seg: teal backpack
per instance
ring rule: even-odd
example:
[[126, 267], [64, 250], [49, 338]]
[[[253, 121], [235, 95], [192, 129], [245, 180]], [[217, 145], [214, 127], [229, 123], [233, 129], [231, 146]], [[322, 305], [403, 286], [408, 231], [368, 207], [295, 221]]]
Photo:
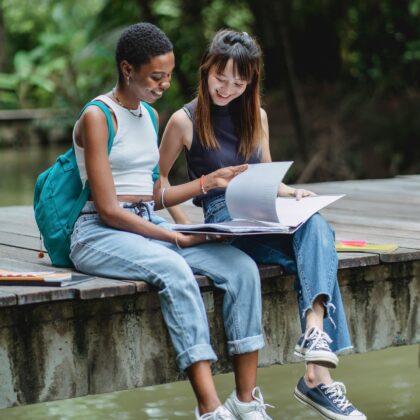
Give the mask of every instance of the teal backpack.
[[[35, 186], [34, 199], [34, 211], [37, 224], [44, 241], [44, 245], [54, 266], [59, 267], [74, 267], [69, 257], [70, 251], [70, 240], [74, 225], [82, 209], [90, 195], [90, 189], [87, 181], [83, 189], [80, 177], [73, 146], [66, 152], [58, 157], [55, 163], [49, 168], [38, 176]], [[114, 138], [114, 130], [110, 111], [104, 103], [98, 100], [94, 100], [85, 105], [80, 114], [88, 107], [92, 105], [98, 106], [105, 113], [108, 129], [108, 155], [111, 150]], [[156, 133], [158, 132], [156, 117], [152, 108], [148, 104], [141, 102], [147, 110], [152, 120]], [[152, 176], [154, 181], [159, 177], [157, 165]]]

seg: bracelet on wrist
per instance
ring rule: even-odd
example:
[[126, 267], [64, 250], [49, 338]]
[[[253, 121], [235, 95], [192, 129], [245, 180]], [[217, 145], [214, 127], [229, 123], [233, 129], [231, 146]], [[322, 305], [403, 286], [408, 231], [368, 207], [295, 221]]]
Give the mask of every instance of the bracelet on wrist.
[[175, 241], [175, 243], [178, 249], [182, 249], [183, 248], [179, 245], [178, 240], [178, 232], [176, 232]]
[[167, 187], [163, 188], [162, 187], [161, 196], [161, 204], [163, 209], [166, 209], [166, 207], [164, 203], [164, 195], [166, 188]]
[[203, 194], [207, 194], [208, 191], [205, 188], [205, 184], [206, 176], [204, 175], [203, 174], [200, 178], [200, 186], [202, 193]]

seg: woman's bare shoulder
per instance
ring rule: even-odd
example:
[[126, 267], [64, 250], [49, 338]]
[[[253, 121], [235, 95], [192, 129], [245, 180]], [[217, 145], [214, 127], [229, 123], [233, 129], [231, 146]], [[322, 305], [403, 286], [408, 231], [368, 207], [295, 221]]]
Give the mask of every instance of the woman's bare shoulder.
[[260, 108], [260, 113], [262, 121], [263, 120], [267, 120], [268, 116], [267, 118], [267, 113], [264, 108]]
[[180, 127], [191, 127], [192, 122], [191, 121], [191, 120], [183, 108], [182, 108], [174, 112], [170, 118], [170, 121]]

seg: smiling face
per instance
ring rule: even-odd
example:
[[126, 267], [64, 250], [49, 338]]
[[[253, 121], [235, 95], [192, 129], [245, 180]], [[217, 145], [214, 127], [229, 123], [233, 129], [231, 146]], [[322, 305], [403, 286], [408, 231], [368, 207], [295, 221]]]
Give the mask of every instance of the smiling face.
[[175, 58], [173, 52], [168, 52], [168, 53], [151, 58], [148, 63], [142, 65], [136, 70], [132, 67], [130, 68], [129, 77], [130, 82], [128, 86], [131, 94], [138, 100], [144, 101], [148, 103], [153, 103], [163, 95], [164, 91], [168, 89], [170, 85], [172, 74], [175, 64]]
[[218, 72], [217, 66], [212, 66], [208, 75], [208, 88], [211, 99], [214, 104], [220, 106], [226, 106], [233, 100], [242, 95], [245, 91], [249, 82], [241, 78], [235, 70], [233, 60], [229, 58], [224, 69]]

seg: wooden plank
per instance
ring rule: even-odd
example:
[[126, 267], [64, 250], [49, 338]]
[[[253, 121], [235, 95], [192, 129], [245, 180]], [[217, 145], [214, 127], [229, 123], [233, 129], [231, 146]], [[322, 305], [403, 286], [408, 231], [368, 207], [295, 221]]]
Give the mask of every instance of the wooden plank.
[[[358, 226], [367, 226], [373, 229], [380, 229], [383, 231], [388, 231], [393, 234], [394, 231], [396, 235], [406, 237], [420, 237], [416, 232], [420, 232], [420, 222], [399, 220], [397, 219], [385, 218], [377, 219], [369, 217], [353, 215], [351, 219], [351, 225]], [[349, 223], [349, 216], [338, 214], [330, 210], [322, 212], [327, 220], [334, 224], [345, 224]]]
[[39, 269], [44, 271], [48, 268], [51, 269], [51, 260], [46, 252], [44, 258], [38, 258], [38, 251], [30, 250], [25, 249], [7, 245], [0, 245], [0, 257], [26, 262], [33, 264], [39, 265]]
[[0, 239], [0, 245], [7, 245], [25, 249], [30, 250], [38, 251], [40, 246], [39, 238], [10, 233], [8, 232], [1, 232]]
[[413, 182], [417, 182], [420, 183], [420, 175], [399, 175], [395, 177], [399, 179], [401, 178], [405, 180]]
[[[363, 232], [363, 235], [366, 236], [368, 241], [369, 241], [371, 237], [381, 236], [385, 237], [396, 238], [392, 241], [387, 242], [397, 242], [401, 240], [412, 240], [418, 244], [413, 248], [420, 248], [420, 234], [413, 230], [391, 229], [381, 229], [380, 227], [370, 226], [368, 223], [364, 224], [357, 224], [352, 225], [345, 222], [346, 221], [339, 222], [326, 218], [329, 223], [330, 223], [337, 233], [341, 231], [346, 231]], [[339, 238], [342, 239], [358, 239], [351, 236], [346, 238]]]
[[[358, 191], [366, 191], [370, 190], [379, 192], [393, 190], [393, 192], [398, 193], [403, 195], [407, 193], [406, 187], [408, 188], [412, 187], [412, 179], [420, 179], [420, 175], [415, 175], [409, 178], [405, 177], [399, 177], [384, 179], [373, 179], [355, 180], [333, 181], [315, 183], [297, 184], [304, 186], [310, 186], [318, 188], [327, 189], [335, 188], [339, 186], [341, 190], [345, 190], [349, 191], [353, 190]], [[412, 191], [415, 195], [419, 195], [419, 192]]]
[[17, 305], [17, 299], [15, 294], [11, 292], [4, 286], [0, 288], [0, 307], [4, 307], [13, 306]]
[[78, 299], [84, 300], [95, 299], [99, 299], [133, 294], [136, 293], [136, 287], [132, 282], [121, 280], [115, 280], [106, 278], [96, 277], [96, 279], [74, 286], [75, 296]]
[[338, 252], [339, 265], [339, 269], [355, 268], [359, 267], [363, 267], [377, 265], [380, 263], [380, 259], [378, 255], [371, 253], [358, 253]]
[[379, 255], [381, 262], [387, 263], [402, 262], [407, 261], [420, 260], [420, 249], [418, 250], [403, 248], [398, 248], [395, 252], [391, 253], [382, 253]]
[[5, 256], [1, 255], [0, 258], [0, 268], [2, 269], [14, 271], [40, 271], [38, 270], [47, 271], [69, 271], [64, 269], [56, 269], [51, 266], [47, 266], [36, 263], [31, 262], [22, 260], [17, 258], [9, 258]]
[[372, 180], [368, 182], [364, 181], [348, 181], [324, 183], [304, 184], [296, 186], [309, 189], [319, 194], [347, 194], [347, 197], [354, 198], [363, 198], [368, 201], [379, 200], [385, 201], [418, 204], [420, 203], [420, 192], [413, 188], [412, 181], [408, 181], [402, 184], [389, 179], [387, 183], [381, 182], [376, 182]]
[[[14, 294], [16, 297], [16, 304], [20, 305], [53, 301], [58, 301], [70, 299], [74, 299], [75, 295], [75, 291], [70, 288], [23, 286], [0, 286], [0, 291]], [[5, 257], [1, 256], [0, 259], [0, 268], [13, 271], [37, 271], [41, 270], [46, 271], [59, 271], [50, 266], [42, 266], [29, 262]]]
[[367, 232], [367, 227], [355, 227], [347, 225], [333, 225], [336, 233], [337, 240], [364, 240], [368, 242], [376, 243], [395, 243], [404, 248], [420, 249], [419, 240], [414, 238], [404, 238], [398, 237], [398, 238], [387, 233], [377, 231], [377, 233]]
[[417, 211], [417, 206], [409, 205], [402, 205], [400, 201], [396, 202], [390, 202], [389, 200], [380, 202], [376, 200], [370, 202], [363, 199], [351, 198], [344, 197], [322, 211], [333, 211], [338, 214], [345, 215], [362, 214], [368, 217], [380, 218], [384, 217], [397, 220], [402, 219], [420, 221], [420, 217]]
[[123, 281], [133, 285], [135, 289], [135, 293], [145, 293], [158, 290], [159, 289], [155, 288], [144, 281], [141, 280], [137, 281], [129, 280], [125, 280]]
[[23, 305], [55, 301], [60, 301], [65, 300], [74, 299], [76, 294], [75, 290], [70, 288], [64, 287], [59, 288], [58, 286], [54, 288], [50, 287], [14, 286], [0, 286], [0, 290], [4, 291], [6, 287], [8, 292], [13, 293], [16, 297], [16, 305]]

